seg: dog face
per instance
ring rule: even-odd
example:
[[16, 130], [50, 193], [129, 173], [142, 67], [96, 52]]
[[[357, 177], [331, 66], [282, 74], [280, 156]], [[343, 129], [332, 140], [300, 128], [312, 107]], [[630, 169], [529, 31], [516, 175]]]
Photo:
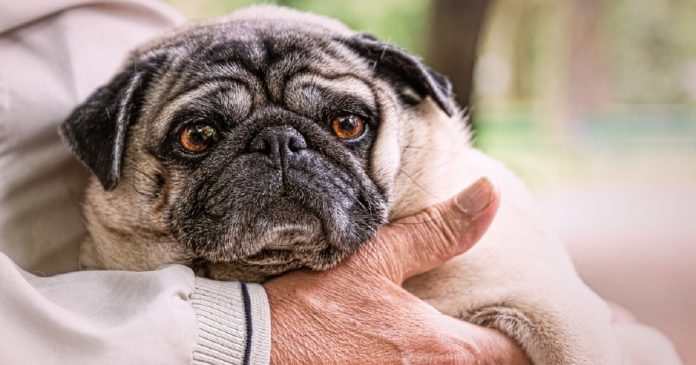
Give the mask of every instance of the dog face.
[[217, 21], [190, 26], [135, 51], [124, 69], [71, 114], [60, 130], [77, 156], [95, 174], [85, 202], [85, 214], [90, 235], [83, 249], [83, 264], [92, 267], [139, 270], [170, 262], [193, 265], [201, 274], [217, 278], [258, 280], [303, 266], [317, 270], [327, 269], [355, 251], [387, 221], [398, 189], [398, 172], [404, 156], [400, 142], [409, 140], [417, 130], [411, 123], [423, 123], [423, 103], [452, 115], [449, 83], [402, 50], [365, 35], [355, 34], [334, 21], [279, 8], [251, 8]]

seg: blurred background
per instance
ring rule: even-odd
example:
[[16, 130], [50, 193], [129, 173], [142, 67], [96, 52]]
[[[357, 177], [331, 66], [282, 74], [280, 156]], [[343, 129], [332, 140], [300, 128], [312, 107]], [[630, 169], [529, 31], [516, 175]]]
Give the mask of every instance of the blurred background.
[[[431, 67], [451, 77], [460, 105], [471, 105], [476, 146], [501, 160], [525, 179], [537, 196], [551, 221], [562, 235], [583, 278], [604, 297], [628, 307], [641, 321], [659, 328], [673, 340], [686, 364], [696, 363], [696, 0], [408, 0], [348, 0], [344, 1], [284, 0], [276, 3], [335, 17], [357, 30], [369, 32], [397, 44], [422, 57]], [[198, 18], [223, 14], [255, 1], [231, 0], [167, 0], [189, 17]]]

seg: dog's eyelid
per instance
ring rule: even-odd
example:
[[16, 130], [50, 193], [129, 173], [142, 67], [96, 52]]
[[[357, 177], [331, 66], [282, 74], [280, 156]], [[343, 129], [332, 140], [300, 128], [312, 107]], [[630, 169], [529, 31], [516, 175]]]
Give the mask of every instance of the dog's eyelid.
[[214, 113], [212, 113], [205, 115], [198, 113], [181, 113], [173, 118], [171, 123], [169, 124], [168, 135], [177, 135], [182, 130], [188, 126], [195, 124], [206, 124], [215, 128], [219, 131], [225, 131], [229, 126], [233, 124], [230, 120]]
[[375, 117], [377, 114], [375, 110], [371, 107], [361, 102], [351, 101], [349, 102], [339, 103], [326, 113], [326, 119], [331, 120], [336, 117], [348, 115], [355, 115], [363, 119], [365, 122], [370, 123], [377, 121]]

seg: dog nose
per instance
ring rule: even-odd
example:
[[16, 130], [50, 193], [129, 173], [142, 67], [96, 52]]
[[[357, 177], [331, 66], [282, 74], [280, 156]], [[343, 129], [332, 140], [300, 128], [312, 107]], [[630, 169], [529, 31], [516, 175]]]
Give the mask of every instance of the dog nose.
[[254, 152], [261, 153], [269, 157], [274, 161], [283, 161], [287, 158], [307, 148], [305, 139], [300, 132], [289, 126], [285, 125], [283, 126], [269, 127], [264, 129], [251, 140], [249, 151]]

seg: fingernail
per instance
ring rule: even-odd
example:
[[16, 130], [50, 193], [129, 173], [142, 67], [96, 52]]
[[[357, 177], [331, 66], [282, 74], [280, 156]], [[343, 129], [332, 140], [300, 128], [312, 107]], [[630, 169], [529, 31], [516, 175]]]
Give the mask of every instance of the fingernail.
[[489, 207], [495, 198], [495, 188], [491, 182], [487, 177], [482, 177], [463, 191], [458, 194], [455, 198], [456, 205], [465, 213], [471, 215], [475, 215], [483, 211]]

